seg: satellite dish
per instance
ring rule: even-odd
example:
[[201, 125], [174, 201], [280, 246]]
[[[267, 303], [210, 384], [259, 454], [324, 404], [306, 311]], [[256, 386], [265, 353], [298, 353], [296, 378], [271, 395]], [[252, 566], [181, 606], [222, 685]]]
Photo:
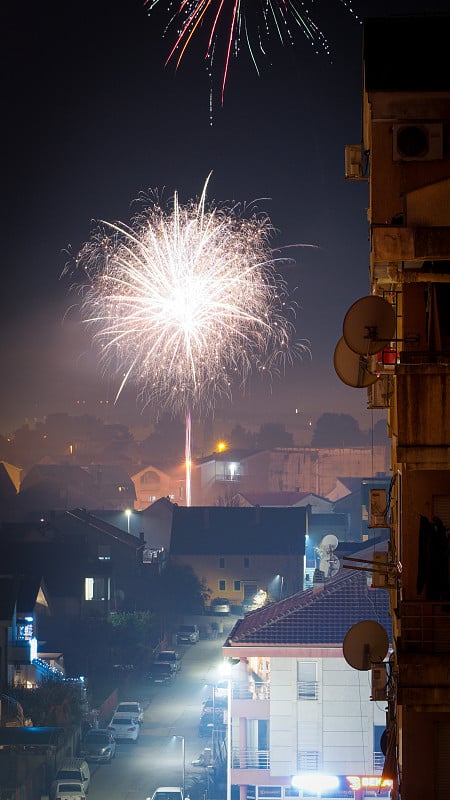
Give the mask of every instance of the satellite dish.
[[334, 364], [335, 370], [339, 378], [347, 385], [356, 388], [363, 388], [377, 382], [378, 376], [369, 372], [367, 368], [367, 362], [366, 358], [350, 349], [343, 336], [338, 342], [335, 349], [334, 358]]
[[329, 550], [327, 549], [335, 550], [338, 545], [338, 541], [337, 537], [333, 534], [328, 534], [323, 537], [320, 543], [319, 548], [321, 550]]
[[340, 568], [340, 560], [332, 553], [325, 556], [320, 560], [319, 568], [324, 574], [324, 578], [330, 578], [335, 576], [338, 572]]
[[340, 560], [333, 554], [338, 545], [338, 538], [333, 534], [327, 534], [322, 539], [318, 547], [319, 552], [323, 554], [318, 568], [324, 573], [324, 578], [330, 578], [337, 574], [340, 568]]
[[345, 659], [349, 665], [358, 670], [366, 671], [371, 668], [372, 663], [384, 661], [388, 651], [389, 645], [388, 634], [381, 624], [375, 621], [369, 620], [364, 620], [351, 627], [344, 638], [343, 647], [343, 653]]
[[369, 295], [358, 300], [348, 310], [343, 322], [343, 335], [346, 343], [353, 352], [362, 355], [373, 355], [377, 353], [390, 343], [395, 333], [395, 312], [393, 306], [385, 299], [377, 295]]

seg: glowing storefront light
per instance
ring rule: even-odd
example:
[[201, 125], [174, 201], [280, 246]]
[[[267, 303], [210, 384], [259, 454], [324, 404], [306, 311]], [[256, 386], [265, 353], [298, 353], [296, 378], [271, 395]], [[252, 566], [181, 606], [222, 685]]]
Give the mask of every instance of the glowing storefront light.
[[380, 776], [346, 776], [350, 789], [354, 791], [357, 791], [364, 788], [391, 788], [394, 782], [390, 779], [384, 779]]
[[294, 776], [292, 779], [292, 785], [296, 788], [310, 792], [314, 792], [318, 793], [338, 788], [339, 784], [339, 780], [337, 776], [333, 775], [325, 775], [318, 773], [305, 773]]

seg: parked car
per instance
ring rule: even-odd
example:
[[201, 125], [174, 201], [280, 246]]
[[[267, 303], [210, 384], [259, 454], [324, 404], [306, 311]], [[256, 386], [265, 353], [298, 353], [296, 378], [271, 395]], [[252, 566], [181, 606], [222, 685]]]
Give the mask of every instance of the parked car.
[[155, 663], [165, 662], [166, 663], [170, 663], [173, 669], [173, 671], [178, 672], [181, 668], [181, 658], [179, 653], [175, 650], [160, 650], [155, 659]]
[[225, 598], [214, 598], [211, 602], [211, 613], [221, 615], [229, 615], [231, 611], [231, 605], [229, 600]]
[[136, 718], [141, 725], [144, 720], [144, 710], [141, 704], [137, 701], [126, 700], [128, 701], [121, 701], [116, 708], [114, 712], [114, 716], [122, 716], [127, 717], [132, 716]]
[[128, 716], [129, 717], [114, 716], [108, 728], [116, 740], [127, 740], [136, 742], [139, 736], [139, 724], [137, 718]]
[[215, 711], [223, 710], [227, 708], [227, 697], [225, 696], [219, 697], [216, 695], [215, 699], [209, 698], [203, 702], [203, 709], [202, 713], [211, 713], [211, 714]]
[[147, 675], [148, 679], [154, 683], [159, 683], [161, 684], [169, 682], [176, 676], [176, 672], [170, 662], [154, 662], [151, 666]]
[[55, 782], [77, 782], [81, 783], [83, 791], [87, 794], [89, 789], [90, 781], [90, 770], [88, 764], [84, 758], [68, 758], [70, 759], [65, 759], [58, 769], [55, 778]]
[[73, 781], [61, 780], [54, 782], [51, 795], [52, 800], [86, 800], [87, 796], [80, 781]]
[[151, 797], [146, 800], [184, 800], [184, 793], [182, 787], [170, 786], [163, 786], [157, 788]]
[[184, 624], [179, 626], [176, 635], [176, 639], [177, 643], [196, 643], [199, 641], [200, 635], [199, 629], [197, 625], [193, 624]]
[[116, 741], [110, 730], [102, 729], [90, 729], [86, 734], [81, 744], [80, 751], [81, 755], [88, 761], [99, 763], [110, 763], [116, 754]]

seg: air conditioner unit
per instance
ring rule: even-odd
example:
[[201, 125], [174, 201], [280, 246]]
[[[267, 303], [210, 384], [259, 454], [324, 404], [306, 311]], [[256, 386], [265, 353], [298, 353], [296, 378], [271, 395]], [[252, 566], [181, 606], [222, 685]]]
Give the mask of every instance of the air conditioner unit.
[[409, 122], [393, 124], [393, 161], [424, 161], [439, 160], [443, 158], [443, 123], [427, 123], [408, 121]]
[[387, 700], [388, 679], [387, 668], [387, 662], [382, 662], [378, 664], [372, 664], [371, 671], [371, 700], [376, 701], [380, 701]]
[[369, 489], [369, 528], [375, 528], [379, 527], [383, 528], [387, 527], [387, 493], [386, 489], [381, 488], [377, 489]]
[[377, 381], [367, 387], [368, 397], [368, 408], [389, 408], [393, 391], [392, 378], [390, 375], [380, 375]]
[[362, 145], [347, 145], [345, 148], [345, 178], [348, 180], [367, 180], [367, 177], [363, 173], [363, 162]]

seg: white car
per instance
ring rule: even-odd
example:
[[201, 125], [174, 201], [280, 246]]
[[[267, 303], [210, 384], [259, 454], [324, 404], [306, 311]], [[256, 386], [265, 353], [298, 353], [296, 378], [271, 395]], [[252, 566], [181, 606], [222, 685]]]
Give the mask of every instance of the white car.
[[86, 800], [86, 794], [80, 781], [59, 780], [55, 782], [52, 792], [52, 796], [53, 800]]
[[141, 704], [137, 701], [131, 701], [126, 700], [119, 703], [114, 712], [114, 717], [120, 716], [123, 717], [128, 717], [132, 716], [138, 720], [139, 724], [142, 724], [144, 720], [144, 710]]
[[224, 598], [214, 598], [211, 603], [210, 609], [212, 614], [223, 615], [229, 615], [231, 611], [231, 606], [229, 600]]
[[163, 786], [157, 788], [151, 797], [146, 800], [188, 800], [187, 795], [185, 799], [182, 787], [170, 786]]
[[113, 735], [116, 740], [127, 740], [136, 742], [139, 736], [139, 723], [137, 718], [129, 716], [124, 717], [115, 715], [111, 721], [108, 729]]

